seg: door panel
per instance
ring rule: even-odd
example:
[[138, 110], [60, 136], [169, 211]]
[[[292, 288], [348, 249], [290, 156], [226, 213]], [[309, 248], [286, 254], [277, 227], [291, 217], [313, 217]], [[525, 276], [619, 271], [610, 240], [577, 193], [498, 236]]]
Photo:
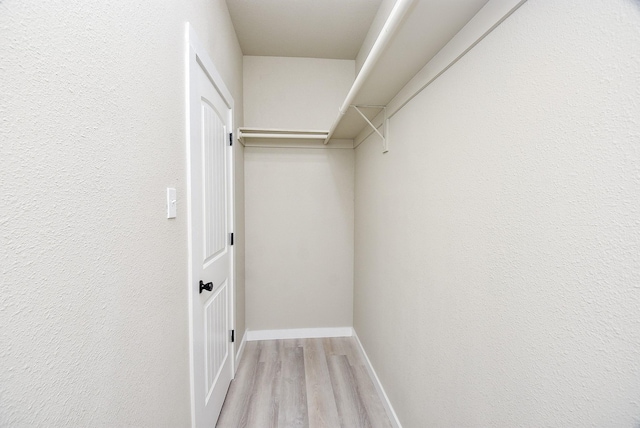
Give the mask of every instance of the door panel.
[[204, 331], [206, 344], [205, 351], [205, 361], [207, 401], [211, 399], [221, 373], [229, 356], [229, 348], [227, 345], [227, 334], [228, 330], [227, 321], [228, 317], [227, 312], [227, 282], [225, 281], [222, 286], [214, 290], [214, 295], [206, 302], [205, 307]]
[[[231, 226], [232, 189], [231, 168], [232, 154], [228, 141], [228, 134], [231, 127], [232, 111], [212, 80], [211, 75], [197, 55], [190, 51], [189, 94], [189, 137], [190, 249], [190, 273], [192, 360], [192, 392], [194, 423], [196, 427], [214, 427], [233, 375], [233, 354], [230, 342], [230, 331], [232, 327], [232, 301], [233, 291], [232, 270], [232, 252], [229, 237]], [[200, 281], [210, 286], [210, 290], [200, 291]]]
[[205, 263], [226, 250], [227, 228], [227, 199], [219, 196], [225, 195], [226, 183], [226, 167], [225, 160], [226, 138], [227, 133], [225, 125], [215, 109], [206, 99], [201, 99], [203, 130], [203, 164], [204, 175], [203, 179], [204, 185], [204, 210], [203, 214], [205, 221], [204, 227], [205, 241], [204, 251]]

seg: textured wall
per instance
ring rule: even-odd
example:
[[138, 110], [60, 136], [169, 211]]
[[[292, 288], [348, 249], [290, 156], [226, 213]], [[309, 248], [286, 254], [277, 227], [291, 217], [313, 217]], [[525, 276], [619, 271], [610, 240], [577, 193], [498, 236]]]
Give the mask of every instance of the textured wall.
[[409, 103], [391, 121], [390, 153], [382, 156], [378, 140], [373, 136], [356, 150], [356, 232], [354, 325], [405, 427], [554, 426], [637, 427], [640, 423], [640, 60], [640, 2], [629, 0], [602, 0], [578, 1], [530, 0], [453, 67]]
[[338, 111], [348, 92], [355, 78], [354, 61], [310, 58], [297, 58], [244, 56], [244, 86], [245, 126], [250, 127], [258, 127], [275, 129], [314, 130], [328, 130], [338, 115]]
[[354, 150], [334, 149], [287, 149], [245, 148], [246, 195], [246, 291], [247, 325], [250, 330], [301, 328], [342, 327], [352, 325], [353, 268]]
[[[186, 179], [184, 96], [184, 23], [190, 19], [231, 89], [242, 117], [242, 56], [223, 0], [186, 2], [174, 0], [125, 2], [79, 1], [26, 2], [7, 0], [0, 2], [0, 302], [0, 426], [111, 426], [190, 426], [187, 298]], [[177, 187], [179, 216], [174, 221], [165, 219], [165, 187]]]

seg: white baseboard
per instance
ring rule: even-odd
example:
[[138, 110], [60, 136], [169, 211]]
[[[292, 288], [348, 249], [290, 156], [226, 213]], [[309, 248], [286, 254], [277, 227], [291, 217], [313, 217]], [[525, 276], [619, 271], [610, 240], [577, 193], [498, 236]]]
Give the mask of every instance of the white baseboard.
[[363, 355], [366, 365], [367, 370], [372, 380], [380, 398], [392, 425], [396, 428], [402, 428], [402, 426], [380, 381], [361, 343], [354, 329], [353, 335]]
[[242, 357], [244, 352], [245, 347], [247, 340], [247, 334], [248, 330], [245, 330], [241, 340], [240, 344], [236, 353], [234, 370], [237, 371], [238, 368]]
[[337, 337], [351, 337], [354, 333], [352, 327], [336, 327], [334, 328], [312, 328], [292, 329], [270, 330], [249, 330], [245, 333], [246, 341], [270, 340], [285, 339], [297, 339], [314, 338]]

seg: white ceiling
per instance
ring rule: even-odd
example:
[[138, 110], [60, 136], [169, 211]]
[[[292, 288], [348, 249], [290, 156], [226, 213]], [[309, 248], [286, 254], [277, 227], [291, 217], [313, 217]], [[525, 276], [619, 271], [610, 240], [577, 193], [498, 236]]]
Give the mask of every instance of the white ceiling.
[[382, 0], [226, 0], [242, 51], [246, 55], [347, 59], [355, 59]]

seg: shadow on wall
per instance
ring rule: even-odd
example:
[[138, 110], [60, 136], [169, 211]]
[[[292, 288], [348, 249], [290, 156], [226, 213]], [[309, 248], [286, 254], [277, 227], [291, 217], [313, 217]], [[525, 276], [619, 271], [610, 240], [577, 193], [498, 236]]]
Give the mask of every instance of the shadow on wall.
[[[334, 178], [333, 183], [339, 196], [339, 201], [341, 206], [345, 212], [351, 212], [351, 216], [353, 219], [354, 199], [354, 191], [353, 187], [347, 188], [340, 184], [345, 173], [343, 166], [337, 159], [346, 149], [330, 149], [325, 151], [330, 165], [332, 176]], [[351, 172], [351, 182], [354, 183], [355, 155], [355, 150], [350, 150], [352, 167]]]

